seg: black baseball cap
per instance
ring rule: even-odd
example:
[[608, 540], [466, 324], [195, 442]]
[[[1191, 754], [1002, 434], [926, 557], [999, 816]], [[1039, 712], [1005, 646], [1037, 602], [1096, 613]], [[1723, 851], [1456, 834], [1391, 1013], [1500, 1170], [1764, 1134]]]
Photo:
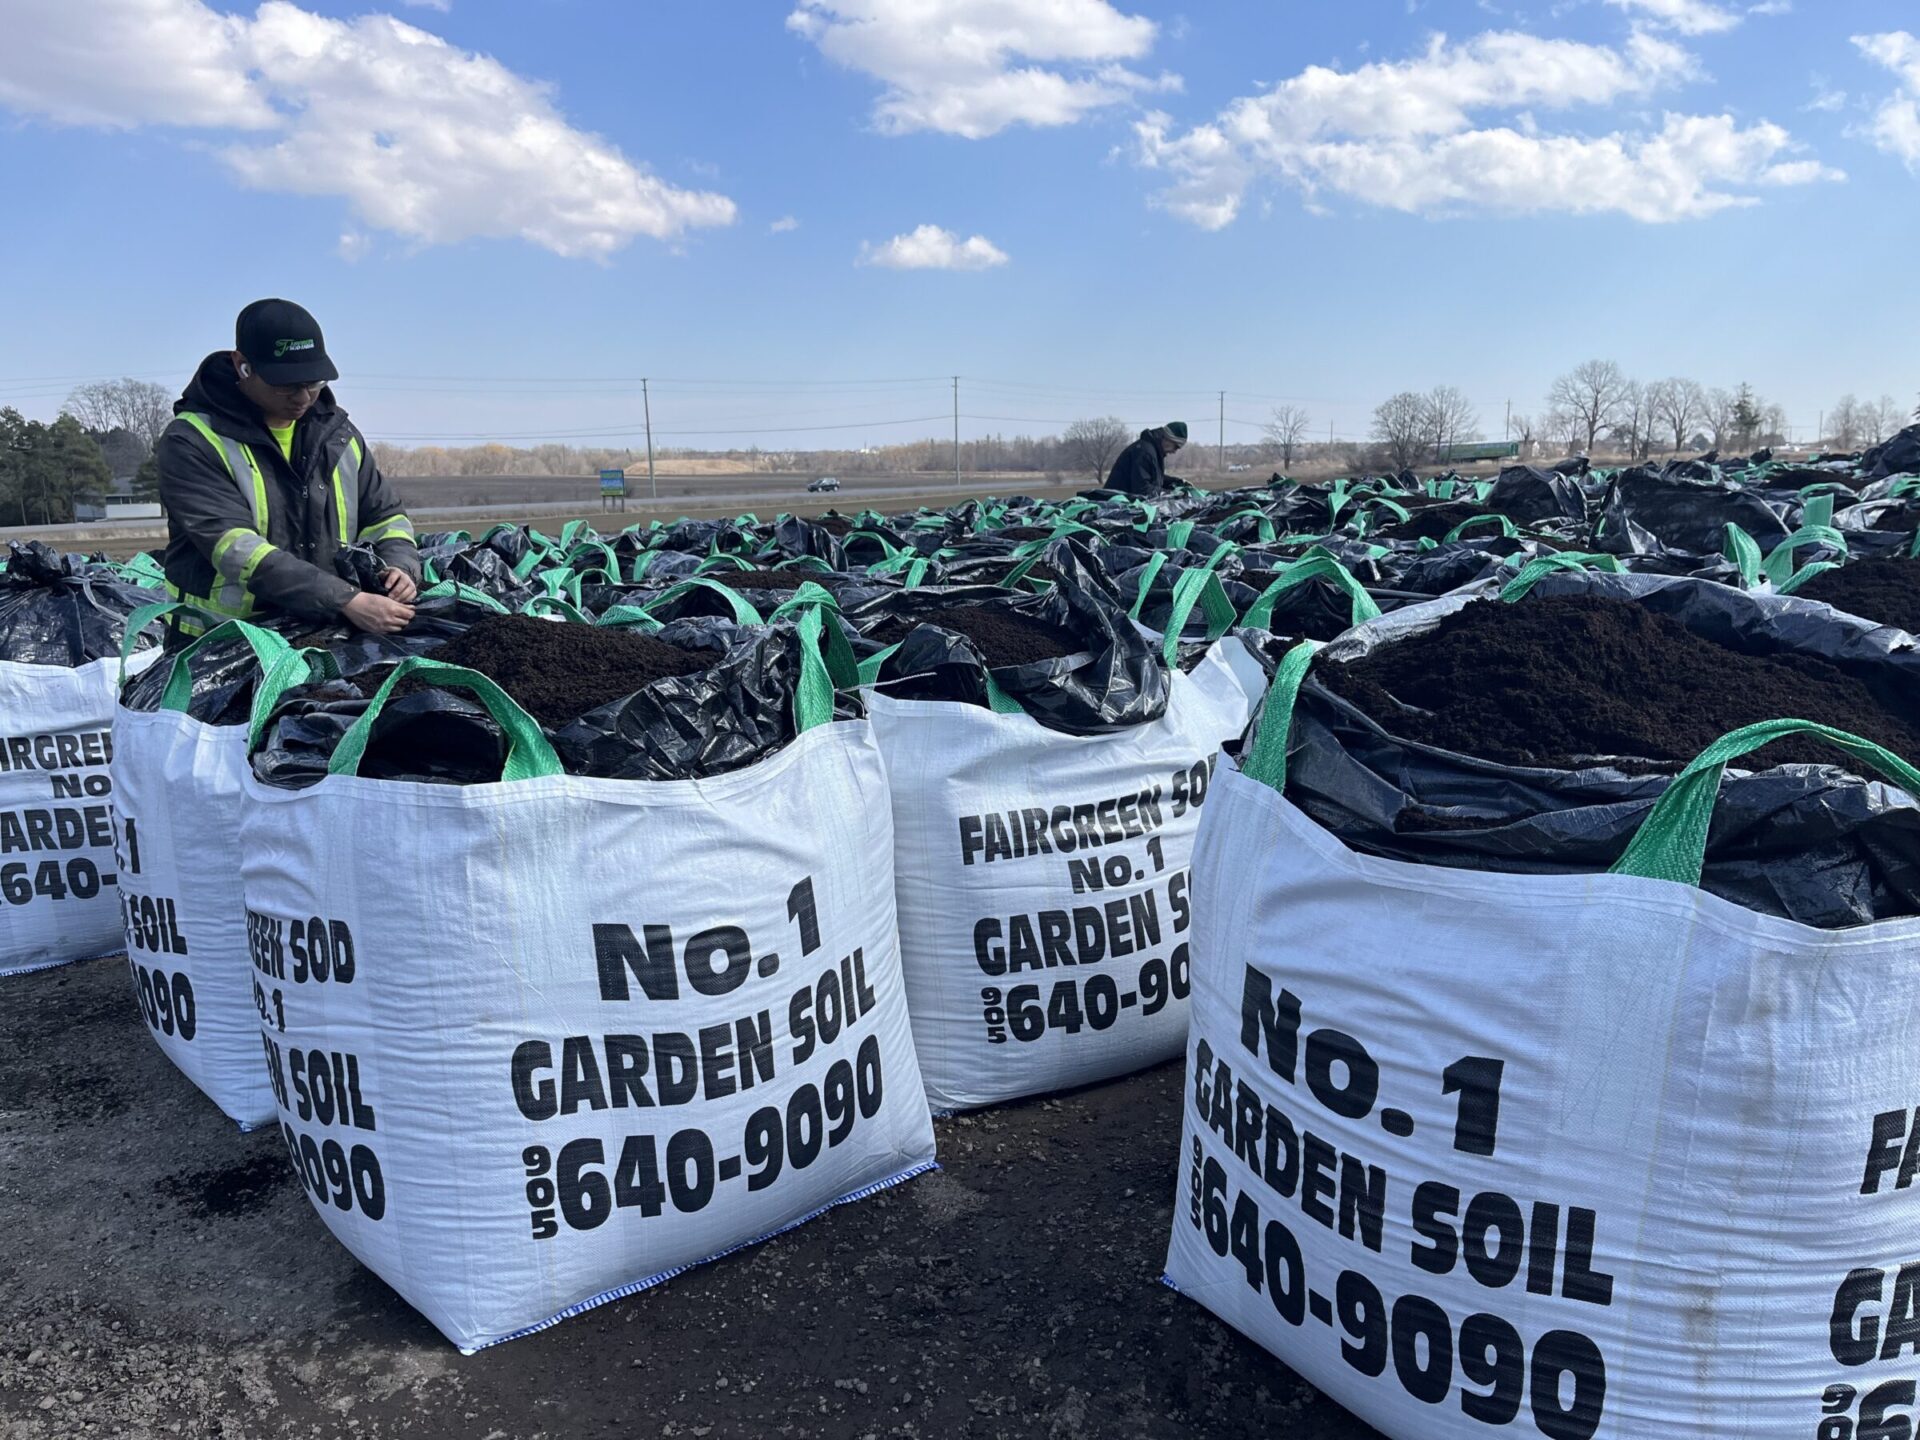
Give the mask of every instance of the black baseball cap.
[[339, 372], [327, 355], [320, 327], [310, 312], [295, 303], [278, 298], [258, 300], [246, 306], [236, 319], [235, 346], [262, 380], [272, 385], [294, 385], [337, 380]]

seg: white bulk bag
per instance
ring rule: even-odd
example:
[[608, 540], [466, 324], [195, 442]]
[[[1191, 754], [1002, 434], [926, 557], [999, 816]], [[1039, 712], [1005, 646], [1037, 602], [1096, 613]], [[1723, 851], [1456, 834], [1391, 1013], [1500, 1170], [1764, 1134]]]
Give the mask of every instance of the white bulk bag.
[[[138, 1007], [154, 1040], [177, 1068], [245, 1131], [273, 1121], [277, 1113], [261, 1046], [259, 1008], [268, 1002], [250, 962], [246, 908], [240, 885], [242, 781], [247, 772], [249, 725], [209, 725], [185, 713], [191, 691], [188, 660], [204, 646], [237, 633], [249, 642], [262, 667], [255, 700], [269, 700], [288, 680], [271, 678], [276, 665], [290, 663], [303, 675], [307, 664], [279, 635], [227, 620], [169, 659], [171, 670], [160, 710], [145, 712], [116, 705], [113, 721], [113, 775], [127, 959]], [[254, 727], [265, 719], [265, 710], [256, 702]]]
[[981, 1106], [1121, 1075], [1179, 1054], [1186, 1028], [1190, 847], [1220, 744], [1245, 725], [1248, 702], [1223, 653], [1218, 644], [1189, 676], [1173, 670], [1168, 705], [1161, 719], [1100, 736], [1072, 736], [1049, 730], [1031, 717], [958, 702], [897, 700], [869, 688], [869, 715], [885, 764], [892, 805], [901, 948], [915, 1042], [930, 1101], [939, 1110]]
[[[802, 734], [782, 751], [744, 770], [692, 781], [628, 782], [566, 776], [540, 730], [501, 690], [473, 672], [412, 658], [401, 663], [335, 752], [329, 777], [302, 791], [269, 788], [248, 776], [241, 838], [251, 951], [271, 1008], [263, 1026], [286, 1145], [318, 1212], [340, 1240], [465, 1351], [530, 1332], [931, 1167], [934, 1142], [900, 981], [883, 770], [866, 722], [835, 722], [825, 672], [802, 674]], [[397, 680], [412, 674], [475, 690], [512, 741], [505, 780], [466, 786], [365, 779], [354, 775], [374, 719]]]
[[[111, 806], [112, 717], [121, 659], [107, 658], [72, 667], [0, 661], [0, 977], [118, 953], [123, 943]], [[129, 660], [129, 670], [142, 669], [160, 653], [152, 647]], [[129, 644], [139, 631], [129, 624]]]
[[1304, 656], [1288, 655], [1245, 769], [1222, 765], [1194, 855], [1193, 1020], [1168, 1279], [1388, 1436], [1417, 1440], [1513, 1434], [1604, 1440], [1858, 1440], [1906, 1435], [1920, 1355], [1920, 1098], [1906, 1061], [1920, 1018], [1920, 919], [1824, 931], [1745, 910], [1695, 887], [1723, 765], [1787, 731], [1811, 729], [1919, 789], [1920, 775], [1865, 742], [1790, 720], [1745, 728], [1712, 745], [1666, 792], [1614, 874], [1494, 875], [1353, 854], [1283, 797], [1285, 734]]

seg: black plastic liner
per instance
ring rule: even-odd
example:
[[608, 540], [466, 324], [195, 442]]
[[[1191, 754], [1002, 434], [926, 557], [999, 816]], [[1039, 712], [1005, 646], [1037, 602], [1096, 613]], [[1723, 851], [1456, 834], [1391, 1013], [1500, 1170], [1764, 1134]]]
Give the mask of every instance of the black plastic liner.
[[[953, 701], [988, 706], [987, 676], [1038, 723], [1061, 734], [1100, 735], [1157, 720], [1164, 714], [1170, 693], [1170, 673], [1157, 648], [1133, 623], [1119, 594], [1077, 540], [1063, 539], [1046, 546], [1044, 557], [1058, 578], [1045, 594], [1019, 596], [984, 587], [904, 590], [847, 613], [847, 621], [864, 636], [889, 619], [909, 620], [933, 610], [961, 604], [1001, 606], [1066, 629], [1086, 640], [1086, 651], [1025, 665], [989, 668], [970, 639], [935, 625], [917, 623], [883, 665], [878, 678], [884, 694], [897, 699]], [[870, 653], [881, 647], [871, 641], [861, 648]]]
[[[1399, 739], [1320, 684], [1310, 670], [1301, 690], [1289, 743], [1287, 797], [1357, 851], [1411, 862], [1512, 873], [1592, 873], [1606, 870], [1621, 854], [1671, 776], [1625, 772], [1600, 759], [1584, 770], [1555, 770], [1504, 765]], [[1729, 767], [1714, 816], [1702, 885], [1710, 892], [1758, 912], [1830, 929], [1920, 913], [1920, 802], [1889, 786], [1864, 780], [1836, 765], [1786, 765], [1755, 774]], [[1687, 579], [1563, 572], [1543, 578], [1532, 593], [1634, 599], [1709, 639], [1749, 653], [1807, 652], [1837, 663], [1889, 695], [1909, 696], [1920, 709], [1920, 651], [1890, 642], [1891, 633], [1791, 598], [1749, 595], [1718, 584]], [[1405, 633], [1412, 611], [1353, 630], [1315, 660], [1316, 667], [1363, 655]], [[1254, 651], [1269, 669], [1278, 657], [1272, 646]], [[1459, 603], [1505, 603], [1487, 597]]]
[[1728, 523], [1748, 532], [1766, 554], [1790, 533], [1786, 524], [1759, 494], [1725, 485], [1675, 477], [1680, 465], [1658, 470], [1643, 466], [1617, 473], [1607, 487], [1594, 549], [1625, 557], [1676, 552], [1699, 563], [1722, 555]]
[[[118, 580], [107, 567], [74, 554], [63, 554], [38, 541], [11, 545], [5, 574], [0, 576], [0, 661], [68, 668], [119, 656], [128, 616], [140, 607], [165, 601], [165, 594]], [[141, 638], [136, 650], [145, 650], [160, 642], [160, 627], [154, 625], [150, 636]]]
[[[676, 780], [718, 775], [760, 762], [796, 739], [793, 699], [800, 673], [802, 639], [793, 624], [742, 628], [713, 618], [676, 621], [651, 634], [665, 643], [714, 655], [711, 668], [657, 681], [625, 699], [598, 708], [546, 733], [567, 773], [613, 779]], [[460, 784], [492, 783], [500, 778], [507, 746], [497, 724], [465, 690], [423, 689], [391, 698], [376, 721], [358, 774], [378, 779]], [[281, 788], [302, 789], [324, 778], [328, 761], [345, 733], [367, 708], [369, 698], [346, 681], [322, 681], [287, 692], [251, 760], [260, 781]], [[849, 689], [835, 695], [835, 719], [863, 714], [857, 691]]]

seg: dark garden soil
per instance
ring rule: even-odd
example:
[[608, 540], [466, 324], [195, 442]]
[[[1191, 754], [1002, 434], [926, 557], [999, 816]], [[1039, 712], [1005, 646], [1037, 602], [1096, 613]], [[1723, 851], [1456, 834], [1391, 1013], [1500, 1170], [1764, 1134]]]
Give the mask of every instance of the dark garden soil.
[[[1634, 757], [1662, 768], [1686, 762], [1727, 731], [1761, 720], [1792, 718], [1821, 722], [1874, 740], [1906, 758], [1920, 755], [1920, 714], [1889, 707], [1861, 681], [1829, 662], [1808, 655], [1744, 655], [1695, 635], [1678, 622], [1633, 603], [1591, 596], [1534, 597], [1513, 605], [1490, 601], [1470, 604], [1424, 635], [1385, 647], [1358, 661], [1318, 666], [1320, 682], [1402, 738], [1507, 764], [1573, 768], [1594, 757]], [[1738, 763], [1755, 770], [1782, 763], [1846, 763], [1841, 751], [1798, 737], [1768, 746]]]
[[935, 1122], [941, 1169], [824, 1214], [796, 1229], [529, 1336], [464, 1358], [324, 1230], [290, 1168], [277, 1126], [243, 1136], [187, 1083], [147, 1036], [119, 958], [12, 978], [0, 1017], [0, 1227], [0, 1435], [10, 1440], [604, 1440], [610, 1436], [701, 1440], [1379, 1440], [1375, 1433], [1195, 1303], [1158, 1283], [1176, 1214], [1183, 1065], [1175, 1063], [1096, 1087]]
[[850, 517], [834, 513], [811, 517], [811, 523], [835, 536], [845, 536], [856, 528], [854, 520]]
[[1920, 559], [1880, 558], [1854, 562], [1812, 577], [1794, 592], [1800, 598], [1818, 601], [1855, 616], [1920, 634]]
[[910, 618], [894, 617], [869, 631], [869, 635], [884, 644], [897, 643], [919, 624], [931, 624], [971, 639], [989, 668], [1023, 665], [1083, 652], [1089, 646], [1070, 631], [1033, 616], [994, 605], [974, 604], [948, 607], [922, 613]]
[[[1409, 521], [1397, 525], [1382, 527], [1380, 534], [1404, 541], [1414, 541], [1426, 537], [1442, 542], [1448, 533], [1467, 521], [1492, 513], [1475, 505], [1459, 502], [1446, 502], [1417, 509]], [[1482, 537], [1499, 533], [1498, 527], [1490, 525], [1467, 533]]]
[[1049, 538], [1053, 533], [1053, 526], [1013, 526], [987, 532], [990, 537], [1020, 542]]
[[793, 590], [810, 580], [830, 589], [837, 584], [846, 584], [851, 577], [844, 574], [831, 574], [809, 569], [789, 568], [785, 569], [759, 569], [709, 572], [698, 578], [714, 580], [736, 590]]
[[[560, 726], [599, 706], [625, 698], [655, 681], [710, 668], [716, 656], [686, 651], [647, 636], [618, 629], [548, 621], [517, 615], [490, 616], [428, 653], [430, 659], [471, 668], [492, 679], [536, 719], [550, 727]], [[363, 693], [372, 694], [388, 672], [383, 668], [354, 679]], [[400, 688], [403, 692], [416, 682], [407, 681]]]

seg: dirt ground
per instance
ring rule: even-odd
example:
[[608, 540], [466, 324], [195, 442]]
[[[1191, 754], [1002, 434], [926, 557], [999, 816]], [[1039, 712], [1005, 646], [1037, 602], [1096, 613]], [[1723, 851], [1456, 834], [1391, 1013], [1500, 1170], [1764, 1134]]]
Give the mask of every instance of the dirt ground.
[[271, 1133], [242, 1136], [174, 1070], [144, 1033], [116, 958], [0, 981], [0, 1440], [323, 1437], [542, 1440], [582, 1437], [1185, 1437], [1338, 1440], [1375, 1435], [1265, 1353], [1159, 1283], [1176, 1179], [1179, 1065], [1099, 1087], [937, 1123], [941, 1169], [817, 1219], [794, 1231], [529, 1337], [464, 1358], [327, 1234], [294, 1182]]

